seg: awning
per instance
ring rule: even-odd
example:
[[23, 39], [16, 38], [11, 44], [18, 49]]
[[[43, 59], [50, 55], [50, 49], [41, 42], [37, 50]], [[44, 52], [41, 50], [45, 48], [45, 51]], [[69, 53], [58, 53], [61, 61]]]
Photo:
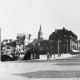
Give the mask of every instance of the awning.
[[79, 50], [71, 50], [76, 53], [76, 52], [80, 52]]

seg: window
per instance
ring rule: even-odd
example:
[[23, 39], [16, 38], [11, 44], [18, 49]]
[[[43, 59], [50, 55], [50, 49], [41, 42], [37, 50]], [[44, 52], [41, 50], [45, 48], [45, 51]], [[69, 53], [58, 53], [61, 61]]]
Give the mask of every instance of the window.
[[66, 37], [66, 35], [63, 36]]

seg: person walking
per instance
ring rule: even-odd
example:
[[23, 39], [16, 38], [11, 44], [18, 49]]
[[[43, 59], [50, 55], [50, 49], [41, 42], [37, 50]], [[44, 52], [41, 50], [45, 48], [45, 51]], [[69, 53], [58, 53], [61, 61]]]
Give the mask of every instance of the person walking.
[[47, 60], [50, 60], [50, 55], [48, 51], [47, 56]]

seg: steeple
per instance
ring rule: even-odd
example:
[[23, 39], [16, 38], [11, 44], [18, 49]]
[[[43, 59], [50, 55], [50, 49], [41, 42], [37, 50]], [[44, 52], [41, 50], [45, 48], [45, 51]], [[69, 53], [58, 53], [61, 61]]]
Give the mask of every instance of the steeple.
[[42, 38], [43, 33], [42, 35], [41, 24], [40, 27], [38, 34], [38, 40], [43, 40], [43, 36]]
[[39, 32], [41, 32], [41, 24], [40, 27]]

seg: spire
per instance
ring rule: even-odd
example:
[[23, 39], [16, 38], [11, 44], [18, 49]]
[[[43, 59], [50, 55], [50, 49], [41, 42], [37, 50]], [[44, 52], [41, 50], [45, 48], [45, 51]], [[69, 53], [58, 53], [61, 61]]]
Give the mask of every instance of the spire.
[[40, 27], [39, 31], [41, 32], [41, 24]]
[[42, 40], [43, 39], [42, 35], [41, 24], [40, 27], [38, 34], [38, 40]]

